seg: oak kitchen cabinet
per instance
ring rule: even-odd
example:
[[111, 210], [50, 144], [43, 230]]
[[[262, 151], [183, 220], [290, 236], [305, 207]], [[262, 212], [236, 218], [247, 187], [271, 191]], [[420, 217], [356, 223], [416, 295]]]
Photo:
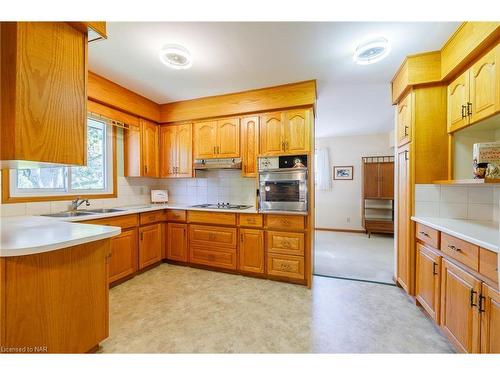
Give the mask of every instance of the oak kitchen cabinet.
[[242, 271], [262, 274], [264, 271], [264, 231], [260, 229], [241, 228], [240, 231], [239, 264], [239, 269]]
[[497, 44], [495, 47], [481, 57], [467, 70], [450, 83], [448, 87], [448, 118], [447, 125], [450, 133], [498, 113], [500, 110], [500, 44]]
[[184, 262], [188, 262], [188, 255], [187, 224], [179, 223], [167, 223], [167, 251], [166, 258], [172, 260]]
[[482, 293], [479, 308], [482, 313], [481, 322], [481, 353], [500, 353], [500, 292], [483, 283], [482, 288]]
[[111, 258], [109, 262], [109, 284], [124, 278], [133, 274], [138, 270], [138, 233], [136, 228], [124, 229], [121, 234], [111, 239]]
[[159, 126], [155, 123], [145, 119], [139, 118], [139, 126], [130, 126], [124, 132], [124, 175], [127, 177], [159, 177]]
[[416, 276], [416, 299], [438, 325], [439, 323], [440, 315], [440, 299], [441, 265], [441, 256], [429, 248], [417, 242]]
[[259, 151], [259, 116], [250, 116], [241, 118], [241, 145], [242, 167], [242, 177], [256, 177], [258, 168], [257, 163], [257, 158]]
[[240, 157], [240, 122], [239, 118], [228, 118], [224, 119], [200, 122], [195, 122], [193, 129], [194, 153], [194, 159], [200, 159], [227, 158], [236, 158]]
[[162, 260], [162, 223], [155, 223], [139, 227], [139, 269], [142, 269], [158, 262]]
[[160, 177], [175, 178], [181, 178], [192, 177], [193, 173], [192, 168], [192, 124], [165, 125], [161, 125], [159, 130], [160, 148], [159, 154], [160, 162]]
[[397, 143], [399, 147], [411, 142], [412, 120], [412, 92], [410, 92], [397, 104]]
[[268, 113], [261, 116], [260, 123], [260, 155], [265, 156], [306, 153], [310, 151], [311, 123], [311, 109], [302, 109], [300, 110], [294, 110], [279, 112]]
[[411, 270], [413, 262], [410, 240], [410, 224], [411, 206], [410, 169], [410, 152], [408, 144], [398, 150], [397, 158], [398, 166], [398, 179], [397, 184], [398, 194], [397, 217], [398, 226], [397, 227], [397, 282], [407, 293], [411, 293], [412, 287], [412, 274]]
[[1, 108], [0, 134], [2, 139], [1, 160], [9, 161], [24, 160], [43, 163], [54, 163], [74, 165], [85, 165], [87, 154], [86, 150], [87, 88], [87, 35], [74, 28], [65, 22], [1, 22], [1, 69], [2, 73], [1, 90], [2, 103]]

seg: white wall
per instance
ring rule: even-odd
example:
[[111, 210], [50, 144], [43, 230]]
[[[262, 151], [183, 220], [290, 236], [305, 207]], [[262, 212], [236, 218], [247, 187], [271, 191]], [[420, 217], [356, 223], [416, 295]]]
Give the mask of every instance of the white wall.
[[328, 147], [331, 167], [335, 165], [344, 166], [354, 165], [353, 180], [349, 181], [333, 180], [331, 189], [327, 191], [316, 190], [315, 205], [315, 212], [316, 228], [323, 228], [362, 230], [362, 201], [361, 197], [362, 185], [361, 157], [366, 156], [386, 156], [394, 154], [390, 141], [390, 133], [382, 134], [363, 135], [321, 138], [316, 138], [316, 146]]

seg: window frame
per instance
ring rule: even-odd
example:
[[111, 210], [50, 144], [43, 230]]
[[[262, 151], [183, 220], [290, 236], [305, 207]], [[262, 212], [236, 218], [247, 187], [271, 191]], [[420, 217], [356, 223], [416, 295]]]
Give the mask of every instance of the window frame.
[[[6, 169], [2, 169], [2, 203], [20, 203], [35, 202], [52, 201], [71, 200], [83, 196], [95, 199], [113, 198], [117, 197], [117, 169], [116, 150], [117, 136], [116, 127], [100, 119], [87, 116], [91, 119], [102, 122], [109, 128], [106, 131], [106, 143], [108, 143], [105, 152], [106, 163], [105, 172], [108, 176], [107, 179], [112, 178], [112, 180], [109, 184], [107, 193], [100, 190], [97, 193], [92, 190], [71, 190], [68, 194], [66, 189], [63, 194], [57, 193], [54, 189], [49, 192], [45, 189], [32, 189], [24, 195], [22, 194], [11, 194], [11, 182], [16, 181], [12, 179], [11, 171], [17, 170]], [[109, 158], [111, 158], [112, 171], [106, 170], [109, 162]], [[67, 177], [67, 183], [71, 183], [70, 177]], [[57, 165], [45, 165], [41, 164], [40, 166], [55, 166]], [[111, 145], [111, 150], [108, 150], [109, 145], [108, 141]], [[71, 175], [71, 170], [68, 169], [67, 173]], [[38, 191], [42, 194], [35, 195]], [[69, 185], [67, 189], [72, 189]], [[68, 165], [68, 168], [73, 167]]]

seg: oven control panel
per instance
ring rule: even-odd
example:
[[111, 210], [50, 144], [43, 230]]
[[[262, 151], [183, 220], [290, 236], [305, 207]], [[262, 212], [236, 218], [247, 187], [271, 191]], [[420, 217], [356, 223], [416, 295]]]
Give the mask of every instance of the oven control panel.
[[279, 167], [279, 157], [277, 156], [275, 157], [261, 157], [258, 159], [259, 163], [258, 167], [259, 171], [274, 169], [278, 169]]
[[258, 158], [258, 167], [259, 171], [296, 168], [307, 168], [307, 155], [288, 155], [284, 156], [262, 157]]

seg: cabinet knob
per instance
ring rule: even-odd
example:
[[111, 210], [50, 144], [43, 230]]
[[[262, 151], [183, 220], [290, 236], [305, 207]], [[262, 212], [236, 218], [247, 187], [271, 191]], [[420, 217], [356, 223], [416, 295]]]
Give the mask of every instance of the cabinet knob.
[[472, 104], [471, 102], [467, 102], [467, 116], [471, 116], [472, 114]]
[[418, 233], [426, 237], [430, 237], [429, 234], [428, 234], [425, 232], [421, 231]]
[[462, 105], [461, 108], [461, 115], [462, 119], [466, 117], [466, 113], [467, 107], [466, 105]]

